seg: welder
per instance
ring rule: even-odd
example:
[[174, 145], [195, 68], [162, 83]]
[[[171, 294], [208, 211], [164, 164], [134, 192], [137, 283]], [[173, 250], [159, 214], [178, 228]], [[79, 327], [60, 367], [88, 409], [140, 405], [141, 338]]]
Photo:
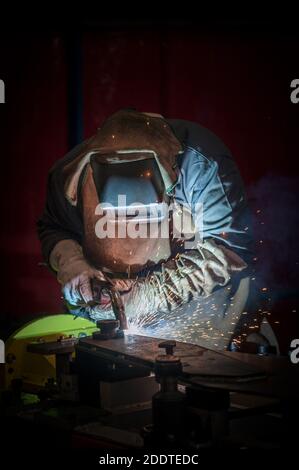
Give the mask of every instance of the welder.
[[[62, 286], [63, 295], [70, 313], [95, 320], [114, 318], [109, 296], [99, 295], [101, 283], [107, 284], [120, 293], [129, 323], [150, 328], [151, 333], [197, 343], [216, 349], [226, 348], [230, 342], [242, 313], [246, 310], [250, 291], [251, 243], [250, 217], [243, 185], [238, 169], [229, 150], [217, 136], [202, 126], [185, 120], [167, 119], [159, 115], [124, 109], [107, 118], [94, 136], [79, 145], [54, 165], [49, 174], [46, 207], [37, 225], [44, 258]], [[130, 226], [136, 230], [124, 230]]]

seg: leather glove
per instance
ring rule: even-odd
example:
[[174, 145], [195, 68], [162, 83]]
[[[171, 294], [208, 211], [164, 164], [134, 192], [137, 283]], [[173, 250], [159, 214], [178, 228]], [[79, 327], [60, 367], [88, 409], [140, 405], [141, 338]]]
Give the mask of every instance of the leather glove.
[[[111, 302], [110, 296], [104, 296], [101, 293], [101, 303], [93, 306], [89, 306], [86, 308], [84, 313], [88, 315], [88, 318], [95, 322], [99, 320], [106, 319], [113, 319], [115, 318], [112, 307]], [[130, 279], [110, 279], [111, 287], [119, 291], [123, 300], [123, 302], [127, 295], [130, 291], [135, 281]], [[99, 294], [98, 296], [95, 287], [95, 293], [97, 298], [99, 298]]]
[[107, 280], [103, 273], [89, 264], [84, 257], [81, 246], [75, 240], [62, 240], [56, 244], [50, 255], [50, 265], [57, 273], [57, 278], [62, 286], [62, 290], [64, 297], [69, 304], [73, 306], [85, 306], [94, 300], [94, 295], [91, 283], [92, 279], [97, 279], [100, 281], [107, 281]]
[[207, 240], [197, 244], [197, 250], [190, 250], [179, 254], [162, 265], [161, 272], [155, 272], [144, 279], [137, 279], [128, 293], [124, 295], [124, 301], [127, 318], [133, 318], [139, 315], [148, 315], [157, 311], [164, 312], [170, 312], [183, 304], [188, 302], [201, 296], [209, 296], [217, 286], [225, 286], [230, 280], [231, 276], [234, 272], [241, 271], [247, 267], [247, 264], [236, 254], [222, 245], [217, 245], [214, 240]]
[[92, 287], [92, 281], [97, 280], [106, 282], [109, 281], [114, 288], [120, 291], [128, 291], [133, 281], [129, 280], [116, 279], [111, 281], [104, 275], [102, 271], [96, 269], [87, 262], [83, 254], [81, 246], [75, 240], [67, 239], [57, 243], [51, 253], [50, 258], [50, 264], [53, 270], [57, 271], [57, 278], [62, 286], [62, 292], [69, 311], [74, 315], [86, 318], [96, 322], [103, 319], [115, 319], [109, 296], [101, 295], [101, 302], [96, 305], [93, 303], [100, 298], [99, 292], [97, 292], [96, 283]]

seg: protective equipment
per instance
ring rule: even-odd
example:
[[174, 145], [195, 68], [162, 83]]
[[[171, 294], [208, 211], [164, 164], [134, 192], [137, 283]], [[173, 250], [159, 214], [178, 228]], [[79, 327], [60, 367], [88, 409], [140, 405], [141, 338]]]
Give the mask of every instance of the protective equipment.
[[154, 158], [149, 157], [147, 153], [134, 152], [137, 160], [124, 163], [110, 164], [103, 162], [102, 158], [97, 156], [91, 157], [91, 163], [86, 167], [80, 195], [84, 225], [83, 246], [84, 253], [94, 266], [115, 277], [117, 272], [129, 276], [149, 267], [167, 260], [171, 254], [169, 231], [168, 208], [163, 181], [158, 167]]
[[144, 279], [137, 279], [128, 293], [124, 295], [125, 308], [127, 317], [132, 318], [136, 315], [147, 315], [156, 311], [165, 312], [172, 311], [184, 303], [201, 296], [205, 297], [210, 295], [217, 287], [227, 285], [231, 278], [232, 273], [244, 270], [247, 266], [245, 262], [237, 255], [225, 247], [217, 244], [212, 240], [197, 243], [197, 250], [186, 251], [169, 260], [168, 262], [162, 264], [161, 272], [156, 271]]
[[83, 168], [90, 162], [90, 157], [95, 154], [102, 155], [102, 160], [108, 163], [114, 163], [124, 161], [128, 162], [136, 159], [135, 155], [129, 152], [121, 152], [134, 150], [140, 152], [146, 149], [151, 151], [155, 158], [160, 169], [167, 192], [177, 180], [177, 174], [175, 170], [176, 164], [176, 158], [178, 154], [183, 152], [182, 145], [175, 136], [166, 120], [159, 117], [150, 116], [131, 110], [121, 110], [108, 118], [94, 136], [83, 145], [78, 156], [64, 167], [62, 177], [64, 184], [65, 196], [72, 205], [76, 206], [78, 202], [78, 188], [79, 182]]
[[[213, 293], [217, 288], [225, 286], [231, 281], [231, 274], [245, 270], [247, 264], [237, 255], [222, 245], [218, 245], [212, 240], [197, 243], [197, 250], [188, 250], [177, 255], [161, 265], [161, 271], [155, 270], [145, 278], [137, 278], [131, 285], [127, 285], [128, 290], [122, 293], [127, 318], [133, 321], [138, 317], [140, 322], [154, 313], [158, 312], [165, 313], [172, 312], [183, 304], [200, 297], [206, 297]], [[112, 307], [107, 305], [105, 310], [98, 306], [93, 311], [103, 315]]]
[[[109, 295], [99, 295], [98, 289], [101, 283], [110, 284], [110, 280], [99, 270], [89, 264], [84, 257], [81, 246], [73, 240], [61, 240], [53, 249], [50, 256], [51, 268], [57, 272], [57, 278], [62, 286], [62, 292], [67, 304], [68, 309], [73, 315], [87, 318], [95, 321], [103, 319], [114, 318]], [[127, 291], [129, 287], [127, 282], [121, 280], [111, 283], [111, 287], [120, 292]], [[97, 301], [102, 301], [98, 304], [97, 305]]]
[[67, 302], [72, 305], [82, 306], [87, 304], [93, 300], [93, 295], [91, 283], [91, 280], [95, 278], [101, 281], [105, 281], [106, 279], [103, 273], [90, 265], [86, 260], [83, 254], [81, 246], [75, 240], [61, 240], [53, 249], [50, 256], [50, 262], [52, 269], [57, 272], [57, 278], [63, 288], [63, 293]]

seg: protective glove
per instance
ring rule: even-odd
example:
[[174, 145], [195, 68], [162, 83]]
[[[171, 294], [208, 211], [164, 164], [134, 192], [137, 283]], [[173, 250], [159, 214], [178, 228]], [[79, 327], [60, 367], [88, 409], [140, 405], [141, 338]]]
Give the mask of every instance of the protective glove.
[[[97, 288], [95, 283], [94, 289], [95, 297], [101, 299], [101, 303], [92, 306], [92, 305], [85, 307], [84, 311], [79, 312], [78, 316], [87, 315], [89, 319], [96, 322], [96, 321], [104, 319], [114, 319], [115, 317], [112, 307], [111, 303], [111, 299], [109, 295], [97, 294]], [[123, 300], [130, 291], [131, 288], [135, 281], [130, 279], [110, 279], [111, 288], [115, 289], [120, 293]]]
[[68, 304], [79, 307], [85, 306], [94, 300], [94, 295], [91, 283], [92, 279], [97, 279], [100, 281], [105, 281], [107, 280], [104, 274], [89, 264], [84, 257], [81, 246], [75, 241], [70, 239], [68, 240], [63, 240], [57, 243], [51, 253], [50, 258], [50, 265], [57, 273], [57, 278], [62, 286], [63, 295]]
[[[97, 290], [97, 283], [92, 283], [93, 280], [108, 282], [117, 290], [127, 292], [133, 281], [129, 280], [116, 279], [109, 281], [102, 271], [96, 269], [87, 262], [83, 254], [81, 246], [74, 240], [69, 239], [58, 242], [52, 251], [50, 257], [50, 264], [53, 270], [57, 271], [57, 278], [62, 286], [62, 292], [69, 312], [76, 316], [83, 317], [95, 321], [106, 319], [115, 319], [111, 304], [110, 297], [99, 293]], [[94, 303], [100, 299], [99, 304]]]
[[197, 250], [190, 250], [179, 254], [162, 265], [161, 273], [157, 271], [143, 279], [137, 279], [128, 293], [124, 295], [124, 300], [126, 315], [128, 319], [133, 318], [139, 315], [147, 315], [158, 311], [163, 312], [170, 312], [183, 304], [188, 302], [201, 296], [209, 296], [217, 286], [225, 286], [230, 280], [232, 273], [245, 269], [247, 265], [238, 255], [221, 245], [217, 245], [214, 240], [207, 240], [197, 244]]
[[103, 304], [91, 305], [75, 306], [68, 304], [68, 309], [70, 313], [76, 316], [82, 317], [92, 321], [96, 322], [100, 320], [115, 319], [115, 316], [110, 302], [104, 305]]

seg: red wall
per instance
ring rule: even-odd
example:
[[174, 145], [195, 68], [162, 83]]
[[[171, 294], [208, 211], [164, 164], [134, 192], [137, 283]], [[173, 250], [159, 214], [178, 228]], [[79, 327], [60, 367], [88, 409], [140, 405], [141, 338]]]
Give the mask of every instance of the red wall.
[[42, 209], [45, 195], [47, 172], [54, 161], [65, 153], [67, 148], [65, 63], [61, 39], [53, 35], [7, 37], [2, 45], [0, 74], [6, 85], [6, 104], [1, 105], [1, 160], [2, 164], [1, 199], [1, 258], [2, 296], [1, 309], [2, 315], [18, 316], [45, 311], [54, 311], [59, 305], [59, 288], [46, 269], [39, 266], [41, 261], [40, 248], [35, 229], [36, 220]]
[[[294, 41], [266, 35], [215, 35], [192, 33], [185, 31], [106, 31], [83, 34], [84, 124], [86, 137], [91, 135], [106, 116], [120, 108], [131, 106], [143, 111], [160, 112], [167, 117], [176, 117], [197, 121], [216, 132], [233, 151], [248, 188], [270, 173], [293, 178], [296, 174], [298, 150], [297, 142], [299, 105], [290, 104], [290, 81], [297, 76], [296, 59], [299, 44]], [[49, 33], [37, 34], [6, 35], [1, 42], [0, 61], [0, 76], [6, 83], [6, 105], [0, 105], [1, 133], [1, 206], [1, 268], [2, 284], [1, 309], [3, 315], [18, 316], [33, 313], [57, 311], [60, 307], [60, 293], [56, 282], [44, 267], [37, 266], [41, 259], [40, 250], [35, 231], [35, 224], [44, 202], [47, 172], [56, 159], [62, 157], [67, 150], [66, 65], [62, 35]]]

